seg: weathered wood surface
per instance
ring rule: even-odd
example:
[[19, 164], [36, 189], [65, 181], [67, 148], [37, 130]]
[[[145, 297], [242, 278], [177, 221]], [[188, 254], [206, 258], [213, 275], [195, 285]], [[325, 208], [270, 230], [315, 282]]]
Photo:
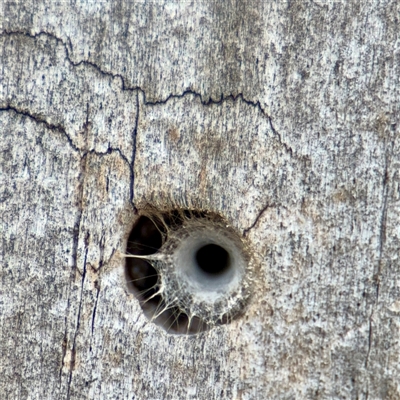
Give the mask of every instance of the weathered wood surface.
[[[400, 397], [400, 279], [399, 275], [400, 155], [399, 141], [400, 67], [399, 19], [400, 5], [398, 1], [329, 3], [323, 1], [143, 2], [10, 2], [3, 0], [0, 6], [1, 241], [0, 290], [0, 399], [301, 399], [396, 399]], [[126, 290], [121, 254], [135, 218], [134, 208], [148, 203], [161, 207], [195, 207], [218, 212], [249, 239], [258, 262], [252, 300], [243, 317], [197, 336], [171, 335], [147, 320], [134, 296]]]

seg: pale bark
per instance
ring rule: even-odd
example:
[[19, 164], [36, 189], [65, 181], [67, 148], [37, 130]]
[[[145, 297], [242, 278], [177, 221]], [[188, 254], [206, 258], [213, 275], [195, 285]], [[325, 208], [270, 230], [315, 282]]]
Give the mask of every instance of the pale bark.
[[[1, 243], [0, 294], [0, 398], [5, 399], [331, 399], [396, 399], [400, 397], [400, 279], [399, 272], [400, 158], [399, 127], [400, 77], [399, 1], [328, 3], [322, 1], [142, 2], [2, 2], [0, 8]], [[148, 204], [161, 209], [182, 208], [209, 210], [221, 215], [250, 242], [256, 264], [251, 301], [240, 318], [197, 335], [172, 335], [147, 319], [134, 295], [127, 290], [122, 253], [136, 216], [134, 210]]]

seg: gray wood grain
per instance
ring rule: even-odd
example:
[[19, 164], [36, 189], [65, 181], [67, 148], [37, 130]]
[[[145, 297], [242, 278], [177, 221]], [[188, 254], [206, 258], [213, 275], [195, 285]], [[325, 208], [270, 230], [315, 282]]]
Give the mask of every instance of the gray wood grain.
[[[395, 1], [376, 2], [270, 1], [37, 2], [28, 0], [21, 3], [3, 1], [0, 7], [0, 165], [1, 258], [0, 265], [0, 398], [11, 399], [396, 399], [400, 397], [400, 290], [399, 267], [400, 164], [399, 121], [400, 88], [399, 3]], [[147, 319], [134, 295], [126, 289], [123, 252], [138, 209], [150, 204], [160, 209], [193, 208], [217, 212], [248, 241], [255, 261], [253, 295], [242, 317], [197, 335], [172, 335]]]

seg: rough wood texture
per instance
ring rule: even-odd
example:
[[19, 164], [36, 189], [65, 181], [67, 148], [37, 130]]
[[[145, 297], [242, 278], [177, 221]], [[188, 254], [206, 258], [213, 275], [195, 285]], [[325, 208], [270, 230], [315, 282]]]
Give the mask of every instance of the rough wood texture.
[[[28, 0], [16, 3], [3, 0], [0, 6], [1, 246], [0, 283], [0, 398], [5, 399], [354, 399], [398, 399], [400, 395], [400, 283], [399, 268], [400, 222], [400, 151], [399, 130], [400, 78], [399, 1], [339, 2], [309, 1], [252, 1], [62, 2]], [[135, 218], [134, 209], [148, 203], [161, 207], [196, 207], [218, 212], [249, 240], [258, 263], [251, 302], [243, 317], [197, 336], [171, 335], [147, 320], [136, 298], [126, 290], [122, 253]]]

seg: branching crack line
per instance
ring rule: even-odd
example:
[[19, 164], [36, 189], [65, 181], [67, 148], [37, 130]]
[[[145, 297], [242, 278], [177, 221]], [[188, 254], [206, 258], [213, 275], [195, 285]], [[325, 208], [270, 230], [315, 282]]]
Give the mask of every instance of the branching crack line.
[[93, 337], [94, 332], [95, 320], [97, 308], [99, 296], [100, 291], [100, 287], [97, 287], [96, 292], [96, 297], [94, 306], [92, 316], [92, 322], [91, 331]]
[[0, 112], [13, 112], [19, 115], [24, 116], [37, 123], [44, 125], [47, 129], [61, 133], [65, 136], [69, 143], [72, 149], [77, 152], [81, 152], [81, 150], [74, 144], [72, 140], [67, 133], [64, 127], [59, 124], [53, 124], [45, 120], [42, 116], [33, 114], [26, 110], [23, 110], [10, 104], [6, 104], [8, 105], [4, 107], [0, 107]]
[[0, 107], [0, 112], [15, 112], [16, 114], [24, 116], [39, 124], [43, 124], [47, 129], [61, 133], [65, 136], [68, 142], [72, 149], [80, 154], [82, 159], [89, 154], [93, 154], [99, 156], [103, 156], [108, 155], [115, 152], [119, 154], [120, 156], [129, 167], [130, 171], [132, 168], [131, 164], [128, 159], [120, 149], [109, 146], [105, 152], [100, 152], [93, 149], [89, 150], [83, 150], [78, 147], [73, 141], [66, 131], [64, 127], [59, 124], [54, 124], [50, 123], [40, 116], [31, 113], [25, 110], [18, 109], [17, 107], [10, 105], [5, 106], [7, 107]]
[[5, 30], [0, 33], [0, 37], [3, 36], [20, 35], [34, 39], [43, 36], [51, 38], [63, 46], [68, 62], [75, 67], [78, 67], [82, 65], [90, 66], [104, 76], [110, 77], [114, 79], [119, 79], [121, 83], [121, 89], [124, 91], [136, 91], [142, 93], [144, 105], [149, 106], [162, 105], [173, 99], [181, 99], [188, 95], [192, 95], [199, 99], [204, 106], [215, 104], [221, 104], [226, 101], [234, 101], [241, 100], [246, 104], [255, 108], [266, 118], [268, 119], [272, 132], [277, 138], [279, 142], [292, 157], [293, 155], [293, 150], [288, 144], [282, 141], [282, 137], [273, 126], [272, 119], [262, 106], [259, 100], [253, 101], [246, 98], [242, 93], [225, 95], [221, 94], [219, 99], [214, 99], [210, 97], [208, 100], [203, 99], [202, 95], [194, 90], [188, 89], [179, 94], [170, 94], [164, 99], [153, 101], [147, 100], [146, 92], [139, 86], [132, 86], [127, 85], [124, 77], [120, 74], [116, 74], [104, 70], [94, 62], [86, 60], [82, 60], [78, 62], [73, 61], [69, 52], [73, 50], [72, 44], [70, 42], [68, 47], [64, 40], [51, 33], [41, 31], [34, 34], [22, 31], [9, 31]]
[[[70, 55], [70, 51], [64, 40], [49, 32], [41, 31], [34, 34], [23, 31], [11, 31], [5, 30], [0, 33], [0, 37], [3, 36], [21, 35], [32, 39], [36, 39], [42, 36], [48, 37], [53, 39], [65, 49], [67, 59], [69, 63], [75, 67], [78, 67], [82, 65], [86, 65], [91, 67], [100, 73], [101, 75], [113, 78], [118, 78], [121, 82], [121, 87], [123, 91], [138, 91], [142, 93], [144, 98], [144, 105], [155, 105], [164, 104], [174, 98], [182, 98], [189, 94], [199, 97], [203, 105], [220, 104], [227, 100], [235, 100], [240, 99], [245, 103], [259, 109], [261, 113], [265, 115], [268, 119], [269, 116], [261, 105], [260, 101], [254, 101], [246, 99], [242, 93], [238, 93], [237, 95], [229, 95], [225, 96], [221, 95], [220, 99], [214, 99], [204, 100], [201, 94], [195, 91], [188, 89], [179, 94], [170, 94], [164, 99], [153, 101], [147, 100], [145, 91], [139, 86], [128, 86], [125, 81], [124, 77], [120, 74], [117, 74], [104, 70], [94, 62], [86, 60], [82, 60], [77, 62], [73, 61]], [[70, 48], [72, 49], [72, 45], [70, 44]]]
[[78, 311], [76, 327], [73, 339], [71, 352], [72, 352], [70, 367], [69, 375], [68, 379], [67, 400], [71, 399], [70, 398], [70, 390], [71, 386], [76, 354], [76, 341], [80, 326], [80, 321], [82, 309], [84, 285], [85, 280], [86, 276], [87, 266], [86, 268], [87, 262], [87, 256], [88, 250], [86, 249], [84, 261], [83, 266], [83, 270], [81, 278], [81, 284], [80, 297]]
[[133, 207], [134, 207], [134, 201], [133, 203], [134, 195], [134, 172], [136, 156], [137, 146], [137, 136], [138, 132], [139, 116], [140, 109], [139, 96], [139, 92], [137, 92], [136, 95], [136, 115], [135, 124], [133, 132], [132, 148], [131, 169], [130, 190], [130, 201]]
[[259, 221], [262, 216], [268, 209], [277, 207], [279, 205], [273, 204], [267, 204], [267, 205], [263, 207], [257, 215], [253, 223], [247, 228], [243, 230], [243, 237], [246, 237], [251, 229], [252, 229], [257, 225]]
[[[382, 195], [383, 199], [379, 231], [379, 250], [377, 267], [373, 278], [376, 284], [376, 298], [369, 317], [368, 347], [365, 365], [367, 369], [369, 361], [372, 347], [373, 335], [373, 319], [376, 308], [378, 304], [380, 291], [380, 283], [383, 260], [383, 254], [386, 237], [387, 213], [387, 207], [389, 191], [389, 157], [386, 152]], [[393, 142], [391, 148], [390, 155], [393, 150]]]
[[[65, 321], [65, 328], [63, 344], [63, 350], [61, 367], [59, 372], [60, 386], [61, 388], [62, 373], [65, 363], [65, 357], [67, 352], [68, 340], [67, 342], [68, 326], [67, 327], [68, 319], [67, 315], [68, 315], [70, 308], [70, 300], [71, 286], [75, 279], [76, 273], [78, 269], [78, 254], [79, 242], [83, 210], [84, 183], [84, 179], [86, 171], [86, 166], [87, 158], [83, 156], [80, 160], [80, 164], [81, 170], [78, 179], [78, 185], [77, 208], [78, 210], [73, 229], [72, 261], [72, 267], [70, 273], [69, 282], [67, 310]], [[67, 392], [69, 396], [75, 359], [75, 345], [76, 333], [73, 342], [69, 367], [69, 373], [67, 385]], [[41, 119], [38, 123], [42, 123], [46, 126], [50, 125]], [[23, 114], [27, 117], [36, 120], [32, 116]], [[54, 127], [49, 129], [55, 129], [59, 130], [59, 128]], [[78, 325], [80, 316], [78, 312]], [[17, 113], [19, 111], [11, 110]], [[80, 151], [77, 148], [76, 151]]]
[[96, 291], [96, 296], [94, 304], [92, 313], [91, 330], [90, 346], [89, 347], [90, 352], [92, 352], [92, 343], [94, 334], [96, 317], [97, 310], [99, 299], [100, 292], [101, 288], [99, 282], [96, 280], [94, 283], [94, 284]]
[[[70, 293], [72, 284], [75, 280], [76, 274], [78, 270], [78, 253], [81, 227], [83, 212], [84, 183], [85, 179], [87, 158], [83, 157], [81, 160], [81, 171], [78, 179], [79, 183], [79, 191], [77, 209], [78, 207], [78, 213], [74, 225], [73, 248], [72, 254], [73, 266], [71, 269], [69, 291]], [[81, 309], [82, 293], [81, 291], [81, 296], [77, 319], [77, 325], [72, 345], [67, 386], [67, 398], [69, 399], [70, 395], [70, 391], [75, 360], [76, 342], [76, 338], [79, 327], [80, 315]], [[86, 256], [85, 254], [84, 270], [82, 276], [82, 289], [86, 272]]]

